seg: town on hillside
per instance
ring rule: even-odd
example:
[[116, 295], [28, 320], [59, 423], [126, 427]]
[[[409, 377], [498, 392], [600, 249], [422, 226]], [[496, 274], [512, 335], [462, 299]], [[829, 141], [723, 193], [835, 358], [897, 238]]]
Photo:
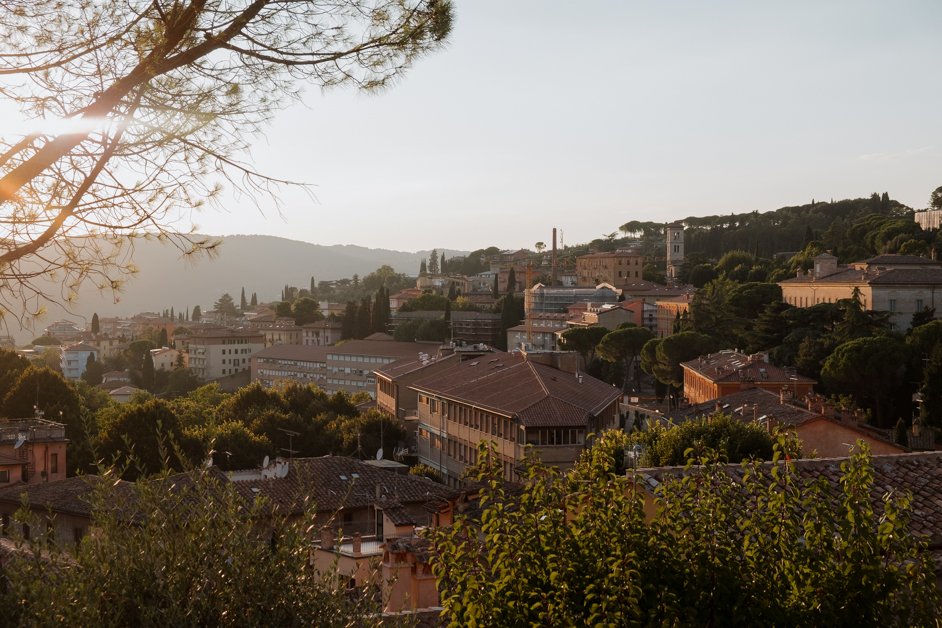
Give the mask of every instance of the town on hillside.
[[571, 627], [942, 626], [942, 151], [942, 115], [941, 2], [711, 3], [404, 0], [3, 0], [0, 17], [0, 627]]
[[[942, 321], [935, 314], [942, 283], [937, 211], [917, 213], [898, 230], [916, 236], [899, 244], [913, 253], [870, 251], [863, 260], [842, 258], [842, 247], [812, 233], [802, 250], [761, 258], [740, 249], [710, 255], [690, 248], [690, 231], [684, 223], [625, 225], [621, 233], [579, 247], [537, 244], [534, 251], [480, 250], [465, 259], [432, 252], [412, 278], [383, 267], [363, 278], [284, 287], [281, 302], [261, 303], [243, 288], [240, 303], [225, 293], [211, 305], [122, 318], [96, 314], [87, 329], [65, 320], [52, 323], [29, 346], [5, 351], [0, 430], [0, 510], [8, 557], [21, 551], [10, 538], [77, 548], [96, 528], [103, 504], [118, 499], [122, 514], [150, 506], [135, 485], [220, 483], [227, 498], [244, 504], [262, 500], [273, 517], [314, 526], [310, 564], [342, 575], [349, 591], [377, 591], [378, 612], [435, 617], [463, 587], [452, 580], [455, 567], [435, 549], [452, 546], [463, 525], [483, 526], [482, 515], [499, 499], [486, 488], [496, 481], [516, 495], [535, 486], [534, 468], [552, 469], [570, 482], [591, 472], [592, 451], [611, 451], [616, 472], [642, 488], [640, 517], [658, 519], [656, 504], [697, 468], [683, 467], [693, 457], [737, 479], [743, 461], [787, 462], [797, 481], [824, 482], [835, 492], [847, 481], [848, 462], [865, 450], [879, 466], [881, 490], [911, 497], [913, 547], [937, 566], [942, 514], [935, 503], [942, 458], [937, 452], [942, 421]], [[873, 516], [886, 516], [883, 494], [864, 487], [874, 497]], [[892, 210], [874, 228], [898, 219]]]

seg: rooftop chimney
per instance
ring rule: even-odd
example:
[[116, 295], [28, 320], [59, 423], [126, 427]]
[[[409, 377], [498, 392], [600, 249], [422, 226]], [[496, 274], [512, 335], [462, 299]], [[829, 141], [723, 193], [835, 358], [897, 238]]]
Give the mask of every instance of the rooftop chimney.
[[328, 551], [333, 550], [335, 539], [335, 532], [331, 526], [324, 526], [321, 530], [321, 548]]

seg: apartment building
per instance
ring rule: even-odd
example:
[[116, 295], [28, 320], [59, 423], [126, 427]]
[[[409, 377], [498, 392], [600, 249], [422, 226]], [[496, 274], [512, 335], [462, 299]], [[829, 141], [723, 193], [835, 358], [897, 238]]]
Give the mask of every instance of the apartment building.
[[[420, 461], [438, 470], [449, 485], [460, 486], [465, 467], [477, 461], [479, 444], [484, 441], [493, 441], [506, 479], [519, 479], [518, 466], [529, 449], [545, 463], [565, 469], [571, 467], [588, 444], [587, 435], [617, 426], [620, 390], [571, 368], [568, 353], [524, 354], [492, 353], [420, 379], [410, 387], [418, 393], [418, 419], [417, 448]], [[564, 371], [555, 366], [570, 367]], [[551, 362], [554, 366], [536, 361]]]
[[66, 437], [64, 424], [38, 418], [0, 420], [0, 487], [23, 483], [30, 484], [64, 479], [66, 475], [66, 452], [68, 440]]
[[365, 392], [374, 398], [377, 392], [375, 370], [396, 361], [405, 359], [426, 360], [439, 355], [439, 343], [407, 342], [398, 342], [390, 340], [366, 340], [349, 340], [334, 346], [285, 345], [269, 347], [254, 354], [251, 363], [251, 379], [269, 387], [281, 385], [288, 382], [298, 382], [304, 384], [314, 384], [329, 393], [341, 392], [354, 393]]
[[253, 330], [238, 330], [220, 329], [211, 331], [206, 331], [190, 336], [187, 340], [187, 349], [189, 367], [195, 375], [205, 381], [213, 380], [251, 370], [251, 356], [265, 348], [263, 333]]
[[327, 370], [326, 358], [327, 354], [327, 346], [287, 345], [276, 345], [263, 349], [251, 357], [251, 381], [257, 381], [266, 387], [279, 387], [291, 382], [316, 385], [322, 388], [326, 388]]
[[352, 393], [365, 392], [372, 397], [376, 394], [376, 381], [375, 370], [393, 362], [406, 358], [425, 359], [438, 354], [439, 342], [401, 342], [390, 340], [364, 340], [350, 340], [328, 348], [326, 360], [327, 373], [324, 389], [332, 392], [341, 391]]
[[375, 398], [379, 409], [389, 415], [402, 419], [416, 415], [418, 406], [418, 395], [410, 386], [418, 380], [445, 369], [451, 368], [460, 362], [461, 357], [457, 352], [442, 356], [432, 356], [422, 359], [410, 357], [392, 362], [375, 370], [376, 383]]
[[303, 325], [301, 328], [302, 332], [301, 343], [306, 346], [326, 346], [336, 344], [340, 339], [342, 328], [342, 323], [338, 321], [326, 320], [322, 320]]
[[62, 351], [60, 364], [63, 375], [66, 379], [73, 380], [79, 380], [84, 373], [90, 356], [93, 356], [96, 361], [100, 360], [98, 348], [84, 343], [79, 343], [64, 347]]

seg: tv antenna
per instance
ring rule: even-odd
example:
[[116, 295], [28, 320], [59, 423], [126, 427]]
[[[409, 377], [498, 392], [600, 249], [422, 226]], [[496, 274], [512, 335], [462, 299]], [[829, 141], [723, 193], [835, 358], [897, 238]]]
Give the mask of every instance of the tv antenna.
[[298, 450], [293, 450], [293, 437], [299, 436], [302, 434], [296, 431], [290, 430], [283, 428], [276, 428], [281, 432], [287, 435], [289, 440], [289, 448], [280, 448], [280, 450], [288, 454], [289, 459], [293, 458], [294, 454], [298, 453]]

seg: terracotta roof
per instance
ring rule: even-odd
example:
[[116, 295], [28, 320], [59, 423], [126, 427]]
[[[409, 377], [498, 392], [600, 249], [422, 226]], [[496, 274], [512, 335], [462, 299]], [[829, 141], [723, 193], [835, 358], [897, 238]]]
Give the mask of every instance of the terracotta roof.
[[411, 342], [364, 340], [350, 340], [328, 348], [328, 353], [332, 355], [350, 355], [384, 357], [399, 359], [413, 356], [417, 358], [419, 353], [426, 353], [437, 352], [440, 343], [423, 343]]
[[[930, 539], [930, 549], [938, 548], [942, 541], [942, 452], [931, 452], [872, 456], [873, 484], [870, 495], [877, 513], [882, 513], [884, 503], [883, 498], [887, 493], [900, 494], [907, 493], [912, 496], [910, 528], [911, 532]], [[836, 498], [840, 493], [841, 464], [849, 458], [829, 458], [825, 459], [804, 459], [792, 461], [793, 467], [799, 478], [808, 482], [824, 479], [829, 486], [831, 494]], [[671, 478], [699, 472], [699, 467], [665, 467], [638, 470], [639, 477], [650, 490]], [[724, 470], [732, 477], [741, 480], [745, 471], [743, 465], [724, 465]], [[762, 463], [760, 467], [768, 469], [773, 463]]]
[[879, 273], [879, 274], [868, 282], [873, 285], [900, 284], [942, 284], [942, 268], [936, 267], [928, 268], [904, 268], [888, 269]]
[[21, 503], [23, 494], [27, 495], [28, 501], [31, 506], [45, 509], [52, 512], [91, 518], [93, 509], [91, 505], [95, 491], [107, 485], [112, 490], [118, 490], [129, 496], [132, 484], [121, 480], [108, 479], [95, 475], [83, 475], [55, 481], [32, 484], [21, 484], [0, 489], [0, 502], [17, 504]]
[[431, 357], [425, 361], [412, 358], [404, 358], [387, 364], [380, 368], [375, 370], [375, 373], [391, 380], [404, 375], [419, 371], [429, 366], [435, 365], [439, 365], [443, 363], [454, 364], [458, 363], [458, 354], [453, 353], [442, 357]]
[[259, 360], [270, 359], [280, 359], [315, 362], [326, 362], [328, 346], [300, 345], [274, 345], [255, 353], [252, 357]]
[[734, 351], [720, 351], [720, 352], [699, 357], [693, 360], [681, 363], [681, 367], [693, 371], [714, 382], [736, 382], [744, 380], [772, 383], [815, 383], [813, 379], [797, 374], [790, 375], [782, 368], [765, 361], [763, 357], [759, 355], [750, 356]]
[[938, 267], [910, 268], [887, 268], [882, 270], [872, 267], [867, 269], [843, 268], [834, 273], [816, 278], [810, 275], [805, 275], [784, 280], [779, 284], [802, 284], [809, 283], [820, 284], [824, 283], [833, 284], [850, 284], [854, 285], [867, 284], [883, 285], [904, 284], [942, 284], [942, 268]]
[[303, 329], [342, 329], [342, 322], [325, 320], [321, 320], [310, 323], [308, 323], [302, 326]]
[[596, 416], [622, 395], [620, 390], [586, 374], [572, 374], [507, 353], [493, 353], [467, 362], [419, 381], [410, 387], [420, 392], [435, 394], [464, 403], [489, 409], [501, 414], [518, 417], [521, 424], [527, 426], [585, 426], [590, 415]]
[[777, 423], [792, 426], [796, 426], [823, 415], [789, 403], [783, 403], [779, 394], [760, 388], [751, 388], [726, 395], [710, 401], [676, 409], [664, 413], [663, 417], [675, 423], [680, 423], [700, 418], [715, 412], [718, 405], [722, 412], [736, 418], [748, 422], [762, 417], [773, 418]]
[[913, 255], [893, 254], [882, 254], [864, 261], [869, 265], [915, 265], [940, 266], [940, 262], [927, 258]]
[[387, 503], [390, 508], [410, 504], [420, 504], [454, 497], [457, 492], [424, 477], [396, 473], [369, 465], [356, 459], [338, 456], [324, 456], [315, 458], [296, 458], [288, 461], [288, 474], [283, 478], [243, 477], [252, 472], [235, 472], [229, 477], [239, 493], [249, 500], [261, 496], [269, 499], [276, 508], [285, 512], [297, 513], [302, 511], [307, 500], [311, 500], [318, 512], [334, 512], [342, 508], [357, 508]]

